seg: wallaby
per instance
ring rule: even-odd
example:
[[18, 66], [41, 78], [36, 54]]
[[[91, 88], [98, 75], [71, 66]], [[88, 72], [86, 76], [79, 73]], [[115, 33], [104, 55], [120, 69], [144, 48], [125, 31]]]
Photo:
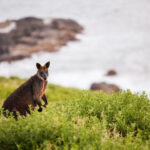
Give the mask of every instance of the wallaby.
[[[41, 112], [42, 110], [42, 106], [46, 107], [47, 103], [48, 104], [46, 95], [45, 94], [46, 89], [47, 85], [48, 71], [49, 65], [50, 67], [50, 62], [48, 62], [43, 66], [42, 66], [38, 63], [36, 63], [37, 71], [38, 72], [34, 75], [24, 83], [11, 94], [4, 102], [3, 106], [2, 106], [4, 109], [4, 113], [6, 116], [6, 110], [13, 113], [13, 115], [17, 120], [17, 113], [15, 112], [19, 112], [20, 115], [26, 116], [26, 113], [30, 113], [29, 106], [30, 104], [33, 109], [38, 105], [39, 107], [38, 111]], [[45, 103], [44, 105], [41, 104], [41, 100], [42, 98]]]

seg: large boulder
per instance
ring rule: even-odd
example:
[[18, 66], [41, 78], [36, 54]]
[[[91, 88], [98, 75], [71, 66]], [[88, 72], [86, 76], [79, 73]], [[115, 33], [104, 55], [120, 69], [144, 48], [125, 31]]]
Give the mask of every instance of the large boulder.
[[120, 91], [120, 89], [117, 85], [113, 84], [109, 84], [105, 82], [102, 82], [98, 83], [94, 83], [92, 84], [90, 89], [93, 91], [102, 90], [102, 91], [110, 93], [110, 94], [114, 92], [116, 93], [116, 92]]

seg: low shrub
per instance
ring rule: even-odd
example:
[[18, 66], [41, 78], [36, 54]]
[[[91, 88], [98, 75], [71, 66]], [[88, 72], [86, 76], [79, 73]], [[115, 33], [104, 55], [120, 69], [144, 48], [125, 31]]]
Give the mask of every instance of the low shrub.
[[[0, 149], [5, 150], [5, 149], [14, 150], [16, 149], [21, 150], [33, 150], [40, 149], [38, 150], [61, 149], [71, 149], [100, 150], [98, 149], [106, 150], [135, 149], [139, 150], [143, 149], [147, 150], [150, 149], [150, 102], [146, 94], [131, 93], [129, 90], [110, 95], [102, 92], [81, 91], [77, 89], [64, 88], [60, 86], [48, 84], [47, 96], [49, 103], [48, 107], [44, 111], [40, 113], [36, 110], [26, 117], [19, 117], [17, 122], [11, 115], [9, 118], [5, 118], [1, 113], [0, 118]], [[19, 85], [25, 81], [15, 77], [7, 79], [0, 77], [0, 102], [1, 106], [6, 97]]]

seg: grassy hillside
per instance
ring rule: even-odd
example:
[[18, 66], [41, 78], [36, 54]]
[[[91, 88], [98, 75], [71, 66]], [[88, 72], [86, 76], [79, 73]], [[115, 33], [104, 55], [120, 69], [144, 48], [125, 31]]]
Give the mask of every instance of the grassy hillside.
[[[11, 117], [7, 119], [1, 114], [0, 117], [0, 150], [13, 150], [17, 149], [22, 150], [32, 150], [39, 149], [37, 150], [64, 149], [70, 149], [74, 150], [78, 149], [93, 150], [120, 150], [124, 149], [137, 150], [145, 149], [146, 150], [150, 149], [150, 101], [144, 93], [141, 95], [133, 94], [129, 91], [120, 92], [111, 96], [100, 92], [97, 93], [88, 91], [82, 91], [75, 89], [64, 88], [56, 85], [48, 85], [47, 95], [49, 103], [48, 107], [41, 113], [34, 111], [31, 115], [26, 117], [27, 118], [19, 117], [18, 122]], [[0, 105], [2, 105], [4, 99], [24, 81], [17, 78], [12, 78], [8, 79], [0, 77]]]

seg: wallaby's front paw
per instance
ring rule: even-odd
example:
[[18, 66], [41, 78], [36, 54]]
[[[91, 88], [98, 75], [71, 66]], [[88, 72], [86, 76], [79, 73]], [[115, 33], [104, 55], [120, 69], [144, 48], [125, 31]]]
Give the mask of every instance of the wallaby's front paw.
[[38, 112], [42, 112], [42, 108], [41, 106], [38, 110]]

